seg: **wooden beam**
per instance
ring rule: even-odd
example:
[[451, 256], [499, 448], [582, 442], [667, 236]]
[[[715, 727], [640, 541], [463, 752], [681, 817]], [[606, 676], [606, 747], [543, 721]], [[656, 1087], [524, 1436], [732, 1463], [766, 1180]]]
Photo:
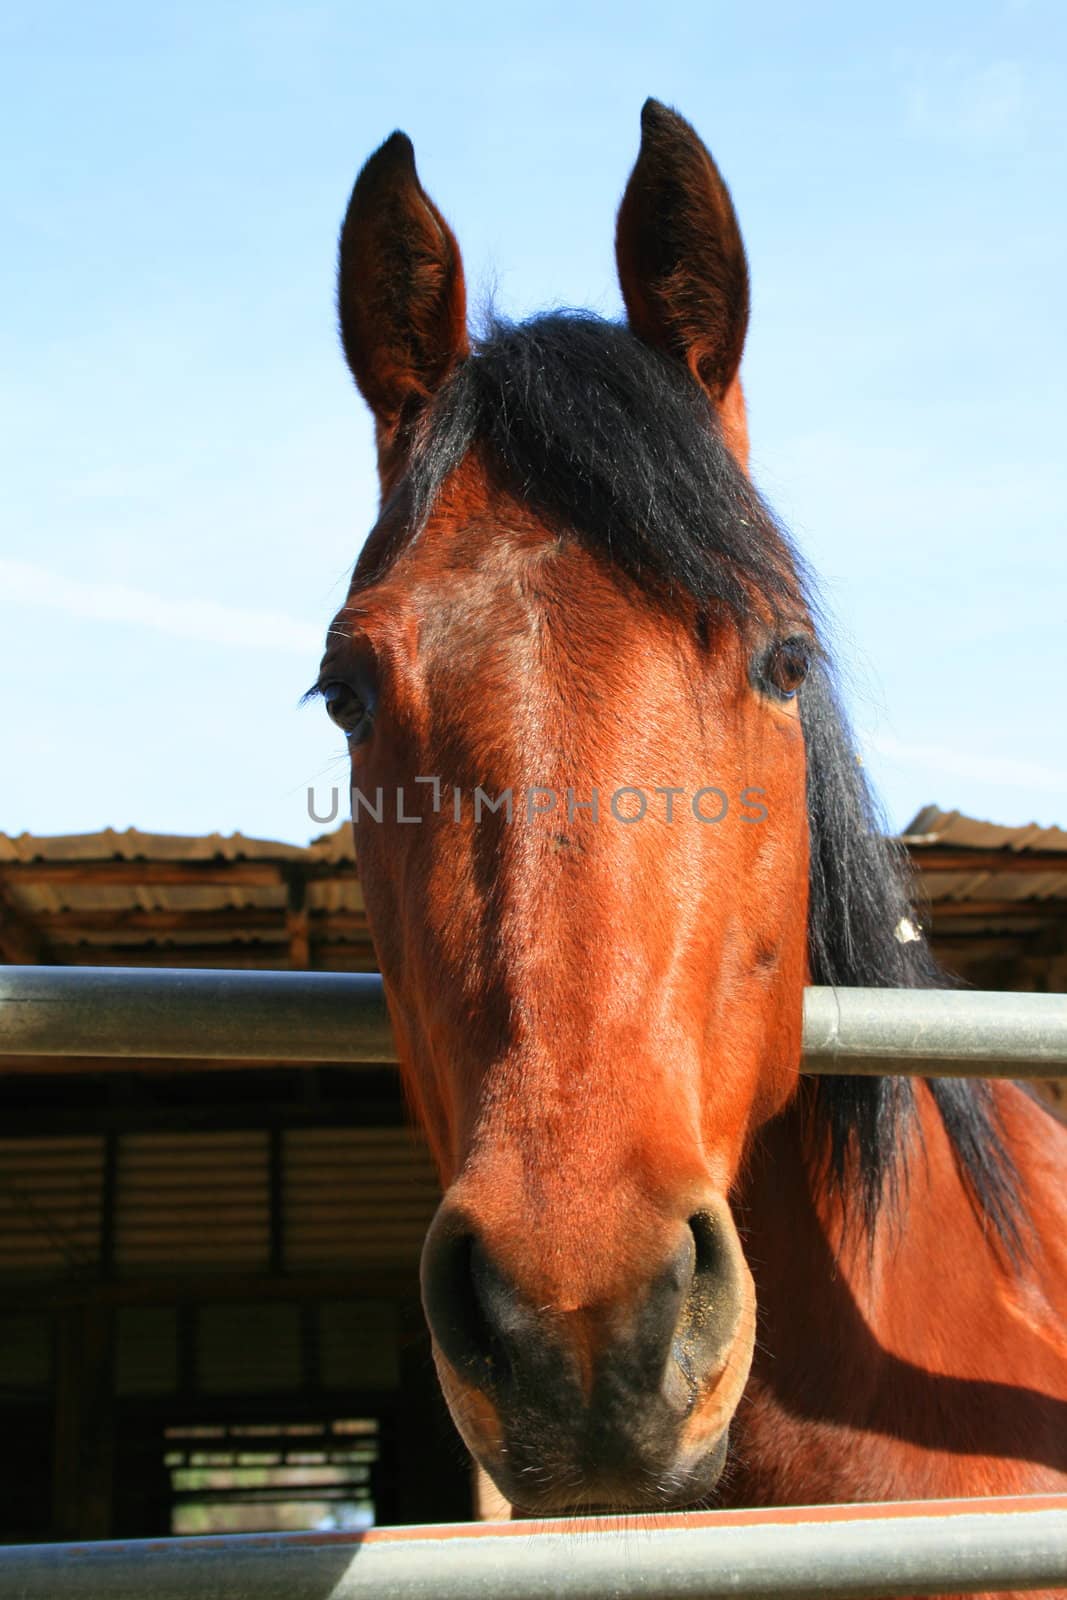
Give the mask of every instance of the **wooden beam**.
[[253, 932], [275, 931], [279, 938], [284, 937], [284, 908], [280, 903], [275, 907], [222, 907], [212, 910], [155, 909], [129, 908], [84, 910], [75, 907], [67, 911], [41, 913], [34, 919], [44, 935], [65, 941], [93, 933], [127, 931], [132, 933]]
[[53, 1537], [67, 1542], [107, 1539], [111, 1532], [113, 1448], [112, 1366], [114, 1341], [112, 1309], [96, 1301], [72, 1308], [59, 1320], [55, 1385]]
[[[73, 861], [43, 860], [0, 863], [0, 882], [18, 883], [87, 885], [91, 883], [140, 886], [226, 886], [271, 887], [283, 884], [293, 863], [288, 860], [179, 860], [157, 861], [118, 859], [86, 859]], [[315, 863], [302, 868], [311, 882], [335, 880], [351, 881], [359, 878], [355, 864], [350, 862]]]
[[218, 1301], [276, 1301], [350, 1299], [390, 1299], [403, 1294], [418, 1294], [418, 1265], [399, 1262], [377, 1266], [358, 1262], [343, 1270], [330, 1273], [303, 1272], [279, 1278], [261, 1274], [222, 1272], [153, 1275], [140, 1278], [72, 1282], [53, 1279], [19, 1284], [0, 1282], [0, 1307], [23, 1310], [92, 1304], [100, 1306], [197, 1304]]
[[286, 934], [288, 943], [288, 962], [290, 970], [306, 970], [310, 965], [309, 921], [307, 907], [307, 879], [303, 872], [291, 871], [287, 876]]
[[0, 960], [13, 965], [35, 965], [52, 959], [45, 939], [26, 913], [15, 906], [0, 884]]
[[209, 944], [155, 945], [59, 945], [63, 964], [72, 966], [135, 968], [201, 968], [227, 970], [285, 970], [286, 960], [283, 938], [277, 944], [253, 943], [243, 945], [232, 942]]
[[369, 928], [366, 910], [318, 912], [313, 911], [311, 913], [311, 935], [313, 939], [318, 938], [340, 939], [348, 935], [366, 935]]
[[1046, 919], [1032, 915], [1025, 916], [993, 915], [995, 916], [972, 918], [957, 916], [933, 919], [933, 925], [929, 932], [934, 939], [950, 939], [954, 937], [965, 939], [1003, 934], [1012, 936], [1020, 940], [1027, 940], [1035, 934], [1062, 926], [1061, 919]]
[[[194, 944], [61, 944], [56, 947], [60, 964], [78, 967], [161, 968], [280, 971], [288, 969], [289, 959], [286, 945], [287, 929], [280, 924], [277, 942], [258, 941], [245, 943], [229, 942]], [[377, 970], [377, 961], [369, 938], [359, 942], [316, 942], [314, 965], [332, 971], [372, 972]]]
[[311, 966], [310, 954], [311, 950], [308, 914], [306, 910], [287, 911], [285, 929], [288, 942], [288, 965], [291, 970], [305, 970]]
[[1044, 919], [1057, 918], [1067, 918], [1067, 898], [1059, 897], [1023, 900], [1013, 899], [962, 900], [946, 899], [929, 901], [923, 910], [929, 912], [937, 920], [943, 918], [1019, 916]]
[[[939, 962], [950, 969], [957, 958], [968, 963], [983, 961], [1001, 962], [1014, 960], [1021, 953], [1018, 937], [989, 935], [981, 934], [973, 939], [962, 935], [946, 935], [939, 939], [935, 933], [933, 944], [934, 953]], [[1010, 988], [1011, 985], [991, 982], [983, 986], [991, 989]]]
[[232, 886], [273, 887], [283, 883], [280, 866], [272, 862], [226, 861], [178, 861], [104, 860], [96, 859], [75, 861], [36, 861], [0, 864], [0, 882], [84, 886], [88, 884], [143, 886]]
[[974, 873], [1060, 873], [1067, 879], [1067, 851], [1030, 850], [1017, 852], [1010, 850], [966, 850], [962, 848], [924, 846], [912, 848], [909, 853], [913, 865], [924, 875], [928, 873], [957, 873], [963, 875]]
[[[132, 908], [82, 910], [74, 907], [68, 911], [40, 913], [34, 917], [34, 925], [43, 937], [65, 943], [97, 933], [128, 932], [142, 934], [239, 933], [274, 934], [280, 941], [286, 937], [286, 908], [280, 903], [274, 907], [221, 907], [215, 910], [154, 909]], [[366, 933], [368, 925], [366, 913], [362, 910], [325, 912], [308, 909], [310, 938], [342, 938], [346, 935]]]

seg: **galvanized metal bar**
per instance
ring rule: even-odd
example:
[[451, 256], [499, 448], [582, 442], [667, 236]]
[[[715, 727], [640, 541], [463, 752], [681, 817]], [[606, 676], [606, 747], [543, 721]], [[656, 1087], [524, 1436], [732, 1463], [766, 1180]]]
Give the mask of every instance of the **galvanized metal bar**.
[[140, 1058], [268, 1059], [293, 1063], [394, 1061], [396, 1054], [379, 975], [180, 969], [14, 967], [0, 967], [0, 1054], [41, 1056], [80, 1055], [115, 1058], [118, 1065]]
[[608, 1594], [619, 1600], [716, 1600], [727, 1595], [755, 1600], [827, 1600], [1061, 1588], [1067, 1581], [1067, 1495], [1007, 1502], [985, 1501], [799, 1509], [789, 1511], [585, 1520], [568, 1526], [515, 1523], [376, 1530], [367, 1535], [244, 1536], [0, 1549], [0, 1592], [28, 1600], [323, 1600], [541, 1600], [600, 1600]]
[[[379, 978], [376, 974], [44, 967], [0, 967], [0, 1055], [37, 1057], [81, 1055], [117, 1060], [192, 1058], [232, 1061], [263, 1059], [292, 1062], [383, 1062], [397, 1059]], [[1067, 995], [922, 990], [809, 988], [804, 995], [804, 1071], [840, 1075], [893, 1073], [926, 1076], [1052, 1077], [1067, 1074]]]
[[809, 1073], [836, 1075], [898, 1074], [923, 1076], [1055, 1077], [1067, 1074], [1067, 995], [955, 990], [904, 990], [881, 988], [810, 988], [804, 994], [804, 1070]]

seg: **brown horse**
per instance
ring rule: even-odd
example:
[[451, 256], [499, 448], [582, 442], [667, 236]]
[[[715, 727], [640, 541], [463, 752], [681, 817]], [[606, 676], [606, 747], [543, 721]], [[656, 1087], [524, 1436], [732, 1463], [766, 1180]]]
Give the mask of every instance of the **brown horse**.
[[618, 213], [617, 262], [629, 324], [558, 314], [468, 337], [461, 257], [448, 225], [420, 187], [408, 138], [394, 133], [359, 174], [341, 235], [339, 303], [345, 355], [376, 420], [383, 505], [330, 636], [317, 687], [349, 741], [361, 877], [410, 1099], [435, 1153], [445, 1194], [423, 1250], [423, 1296], [442, 1385], [462, 1437], [511, 1503], [528, 1513], [1015, 1493], [1062, 1487], [1067, 1479], [1067, 1133], [1019, 1087], [947, 1080], [805, 1079], [800, 1075], [802, 994], [806, 983], [917, 986], [943, 982], [911, 924], [908, 879], [877, 823], [836, 697], [809, 584], [794, 550], [747, 477], [747, 427], [739, 371], [748, 313], [747, 264], [730, 196], [707, 150], [682, 118], [652, 100], [644, 108], [641, 150]]

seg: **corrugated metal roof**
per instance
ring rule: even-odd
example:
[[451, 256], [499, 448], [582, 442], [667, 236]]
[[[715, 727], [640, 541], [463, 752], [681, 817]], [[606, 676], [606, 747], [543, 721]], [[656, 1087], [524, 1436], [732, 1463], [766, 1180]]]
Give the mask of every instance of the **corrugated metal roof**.
[[[993, 901], [1015, 904], [1040, 916], [1043, 910], [1067, 912], [1067, 907], [1046, 906], [1048, 901], [1067, 900], [1067, 831], [1058, 827], [1041, 827], [1036, 824], [1010, 827], [962, 815], [959, 811], [943, 811], [933, 805], [922, 808], [900, 837], [923, 876], [924, 887], [933, 907]], [[1036, 858], [1051, 856], [1052, 862], [1039, 862]], [[1055, 858], [1063, 855], [1062, 870]]]
[[1035, 823], [1011, 827], [969, 817], [956, 810], [944, 812], [932, 804], [920, 810], [901, 836], [905, 842], [921, 845], [938, 843], [976, 849], [1035, 850], [1058, 850], [1067, 854], [1067, 831], [1056, 826], [1042, 827]]
[[[67, 963], [285, 967], [304, 964], [336, 970], [365, 970], [375, 964], [356, 867], [352, 828], [346, 822], [305, 847], [233, 833], [195, 837], [147, 833], [134, 829], [65, 836], [0, 835], [0, 959]], [[920, 873], [936, 939], [987, 932], [1021, 938], [1067, 921], [1067, 830], [1033, 825], [1011, 828], [927, 806], [917, 814], [902, 837]]]
[[359, 968], [374, 964], [348, 824], [304, 847], [237, 834], [190, 836], [147, 833], [134, 829], [65, 836], [0, 835], [0, 958], [92, 962], [96, 951], [118, 951], [162, 964], [188, 948], [203, 965], [250, 963], [283, 967], [289, 964], [290, 913], [306, 917], [311, 936], [328, 948], [326, 965]]
[[346, 822], [336, 829], [321, 835], [312, 841], [307, 850], [313, 859], [326, 862], [354, 864], [356, 859], [353, 828]]
[[130, 827], [122, 832], [111, 829], [89, 834], [38, 836], [24, 832], [14, 837], [0, 833], [0, 861], [62, 860], [67, 861], [135, 860], [214, 860], [281, 859], [304, 860], [308, 853], [307, 848], [282, 842], [249, 838], [241, 833], [194, 836], [148, 833]]

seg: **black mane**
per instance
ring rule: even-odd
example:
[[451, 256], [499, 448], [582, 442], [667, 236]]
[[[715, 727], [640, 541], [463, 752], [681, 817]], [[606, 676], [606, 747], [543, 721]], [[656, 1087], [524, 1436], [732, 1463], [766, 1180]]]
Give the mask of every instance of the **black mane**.
[[[399, 492], [409, 503], [401, 542], [417, 538], [445, 478], [476, 447], [501, 485], [567, 537], [577, 538], [668, 604], [729, 607], [743, 619], [758, 605], [780, 615], [818, 617], [812, 582], [793, 545], [727, 449], [705, 396], [682, 369], [641, 343], [626, 327], [578, 313], [545, 315], [518, 326], [495, 321], [436, 398], [418, 437], [409, 472]], [[824, 651], [801, 691], [801, 717], [806, 739], [811, 850], [809, 944], [812, 982], [826, 986], [947, 987], [924, 939], [900, 940], [901, 921], [915, 918], [913, 884], [905, 852], [889, 839], [863, 774]], [[915, 1108], [915, 1085], [903, 1077], [819, 1078], [811, 1099], [830, 1175], [872, 1233], [882, 1203], [898, 1191]], [[1021, 1245], [1017, 1178], [1000, 1134], [990, 1086], [979, 1080], [935, 1079], [928, 1082], [971, 1197], [1011, 1253]], [[372, 581], [397, 550], [378, 548], [373, 571], [358, 570], [359, 583]]]

